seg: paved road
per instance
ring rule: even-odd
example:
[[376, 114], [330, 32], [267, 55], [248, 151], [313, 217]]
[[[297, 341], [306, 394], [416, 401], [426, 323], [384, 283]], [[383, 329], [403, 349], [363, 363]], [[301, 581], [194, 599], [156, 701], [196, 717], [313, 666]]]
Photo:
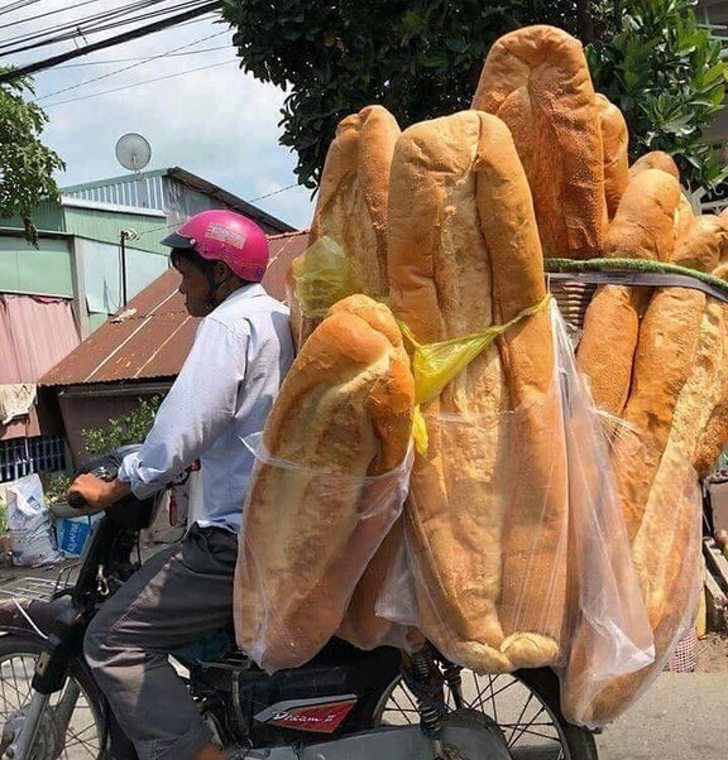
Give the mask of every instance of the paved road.
[[726, 760], [728, 756], [728, 670], [718, 673], [686, 674], [664, 673], [636, 705], [598, 737], [599, 760]]

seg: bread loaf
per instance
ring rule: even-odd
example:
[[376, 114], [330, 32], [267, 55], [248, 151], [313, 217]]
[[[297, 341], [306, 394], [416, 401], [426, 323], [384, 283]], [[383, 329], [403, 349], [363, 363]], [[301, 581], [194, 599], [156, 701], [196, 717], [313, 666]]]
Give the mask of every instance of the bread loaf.
[[634, 357], [639, 330], [639, 321], [650, 295], [648, 288], [613, 285], [602, 285], [597, 288], [587, 309], [584, 321], [583, 333], [577, 349], [577, 367], [587, 376], [593, 400], [597, 408], [617, 417], [623, 412], [630, 390]]
[[[267, 669], [297, 666], [311, 658], [338, 629], [354, 588], [397, 515], [388, 507], [369, 515], [371, 491], [364, 494], [362, 478], [384, 474], [403, 464], [410, 441], [415, 387], [399, 331], [388, 309], [363, 296], [354, 296], [336, 305], [303, 347], [286, 378], [266, 424], [262, 443], [271, 458], [258, 460], [246, 502], [234, 588], [234, 608], [237, 643]], [[374, 484], [380, 491], [386, 484]]]
[[[640, 318], [652, 293], [650, 288], [605, 285], [598, 288], [586, 312], [583, 334], [577, 351], [577, 366], [587, 376], [596, 407], [618, 417], [623, 412], [631, 385], [633, 361], [637, 343]], [[666, 261], [673, 257], [675, 242], [675, 215], [680, 199], [680, 188], [675, 178], [657, 169], [647, 169], [637, 174], [630, 182], [622, 197], [615, 216], [608, 228], [605, 244], [605, 256]]]
[[636, 175], [647, 169], [658, 169], [672, 175], [676, 180], [680, 181], [680, 174], [677, 165], [672, 157], [664, 151], [652, 151], [645, 154], [635, 161], [629, 169], [629, 180], [633, 179]]
[[599, 256], [602, 250], [607, 221], [603, 149], [599, 110], [581, 43], [562, 30], [550, 26], [538, 25], [519, 29], [500, 38], [490, 48], [472, 104], [472, 108], [498, 115], [509, 126], [531, 188], [544, 256], [584, 259]]
[[[704, 478], [710, 473], [728, 440], [728, 371], [723, 371], [720, 381], [721, 386], [718, 392], [718, 400], [701, 435], [693, 460], [693, 466], [700, 478]], [[722, 303], [721, 308], [723, 319], [723, 343], [724, 361], [728, 364], [728, 304]], [[728, 264], [721, 264], [712, 272], [713, 276], [728, 282]]]
[[621, 257], [638, 258], [665, 262], [669, 260], [674, 250], [675, 242], [675, 216], [681, 198], [679, 184], [674, 177], [658, 169], [645, 169], [632, 178], [625, 190], [614, 218], [610, 224], [605, 238], [604, 255], [610, 257]]
[[[544, 484], [535, 475], [511, 501], [505, 471], [515, 463], [502, 461], [518, 442], [537, 459], [544, 453], [543, 431], [551, 422], [551, 407], [538, 404], [550, 384], [552, 363], [548, 322], [544, 317], [526, 321], [509, 332], [499, 348], [493, 345], [476, 358], [433, 400], [423, 407], [430, 439], [426, 456], [416, 456], [405, 524], [411, 560], [414, 566], [422, 630], [446, 656], [480, 672], [500, 672], [524, 665], [552, 662], [558, 653], [564, 601], [564, 568], [552, 542], [563, 537], [566, 516], [563, 505], [542, 500]], [[407, 128], [397, 143], [392, 166], [389, 215], [390, 301], [395, 314], [408, 325], [419, 343], [431, 343], [475, 334], [539, 301], [544, 292], [540, 249], [528, 185], [507, 127], [495, 117], [472, 110]], [[563, 453], [551, 428], [547, 461], [536, 465], [534, 472], [552, 474], [553, 502], [564, 493]], [[541, 421], [526, 413], [515, 430], [505, 412], [520, 404], [530, 403], [544, 415]], [[544, 520], [543, 543], [521, 541], [537, 510]], [[527, 556], [533, 550], [532, 574], [525, 576]], [[524, 594], [518, 601], [516, 587]]]
[[690, 289], [670, 288], [655, 290], [641, 324], [634, 366], [632, 388], [623, 417], [626, 425], [615, 438], [613, 452], [613, 465], [628, 535], [632, 541], [640, 528], [645, 510], [672, 428], [676, 405], [695, 363], [706, 299], [702, 292]]
[[691, 204], [685, 195], [681, 193], [675, 224], [675, 237], [676, 243], [687, 234], [695, 219]]
[[[687, 619], [694, 611], [691, 605], [697, 591], [701, 517], [701, 504], [690, 465], [699, 439], [721, 390], [721, 377], [725, 370], [723, 313], [719, 302], [703, 300], [703, 307], [700, 311], [699, 335], [692, 363], [674, 405], [669, 432], [632, 542], [632, 558], [639, 577], [643, 597], [654, 636], [656, 657], [655, 664], [607, 683], [594, 699], [587, 718], [590, 723], [602, 724], [610, 721], [634, 701], [645, 684], [658, 673], [671, 646]], [[663, 341], [664, 335], [651, 333], [653, 325], [646, 318], [642, 330], [648, 332], [645, 337], [655, 342]], [[685, 498], [685, 492], [694, 492], [694, 498]], [[637, 518], [630, 512], [632, 526]]]
[[728, 256], [728, 219], [717, 215], [707, 214], [693, 218], [689, 227], [677, 241], [674, 252], [669, 261], [676, 264], [708, 273], [717, 267], [719, 262]]
[[628, 129], [625, 119], [618, 107], [611, 103], [607, 97], [600, 93], [596, 93], [596, 100], [600, 115], [600, 124], [603, 144], [605, 187], [605, 194], [609, 219], [613, 217], [616, 212], [619, 202], [627, 186], [629, 180]]
[[387, 295], [387, 241], [386, 234], [389, 174], [393, 150], [400, 131], [395, 118], [382, 106], [369, 106], [347, 117], [338, 124], [335, 138], [329, 149], [323, 171], [309, 239], [310, 244], [326, 235], [339, 244], [350, 259], [353, 273], [355, 290], [375, 298]]

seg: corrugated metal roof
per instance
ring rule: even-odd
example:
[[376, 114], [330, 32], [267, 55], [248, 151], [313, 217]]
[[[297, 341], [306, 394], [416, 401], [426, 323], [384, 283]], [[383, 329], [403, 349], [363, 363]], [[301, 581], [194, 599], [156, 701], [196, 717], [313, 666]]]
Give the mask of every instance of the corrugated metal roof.
[[[125, 310], [111, 318], [43, 377], [39, 382], [43, 385], [63, 386], [169, 377], [177, 374], [192, 344], [198, 320], [189, 316], [184, 305], [184, 299], [177, 291], [180, 279], [176, 270], [169, 269], [129, 302]], [[269, 237], [270, 261], [263, 284], [271, 295], [282, 300], [285, 298], [285, 276], [292, 260], [307, 248], [308, 230]]]

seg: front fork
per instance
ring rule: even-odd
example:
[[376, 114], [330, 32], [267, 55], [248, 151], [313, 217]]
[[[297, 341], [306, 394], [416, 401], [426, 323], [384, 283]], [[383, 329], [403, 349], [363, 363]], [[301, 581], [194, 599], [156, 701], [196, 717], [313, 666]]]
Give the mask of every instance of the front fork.
[[[84, 616], [80, 611], [71, 606], [60, 612], [54, 621], [51, 634], [44, 643], [44, 648], [36, 661], [32, 684], [32, 698], [29, 704], [22, 707], [7, 721], [0, 744], [0, 760], [4, 757], [10, 760], [49, 760], [58, 756], [63, 747], [66, 732], [80, 693], [80, 687], [69, 675], [69, 663], [82, 649], [83, 632], [85, 628]], [[50, 706], [50, 695], [64, 690], [56, 706]], [[42, 741], [38, 741], [42, 733]]]
[[[456, 710], [465, 706], [462, 690], [461, 667], [441, 658], [433, 649], [429, 644], [425, 644], [421, 649], [409, 655], [403, 655], [402, 670], [404, 681], [415, 697], [420, 718], [420, 723], [423, 733], [429, 738], [433, 751], [433, 760], [446, 760], [449, 756], [439, 737], [443, 719], [447, 711], [443, 687], [447, 684]], [[442, 667], [436, 661], [441, 659]]]
[[4, 729], [0, 749], [0, 758], [11, 760], [29, 760], [39, 755], [33, 753], [39, 734], [43, 731], [44, 739], [43, 745], [45, 758], [57, 758], [64, 746], [66, 733], [80, 694], [80, 686], [70, 677], [66, 682], [62, 697], [54, 707], [50, 707], [50, 694], [43, 694], [34, 690], [32, 701], [10, 718]]

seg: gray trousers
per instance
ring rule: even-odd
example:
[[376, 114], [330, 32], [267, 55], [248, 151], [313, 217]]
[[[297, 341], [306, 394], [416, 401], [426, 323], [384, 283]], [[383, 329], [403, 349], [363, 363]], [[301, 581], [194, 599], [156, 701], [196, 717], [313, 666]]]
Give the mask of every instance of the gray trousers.
[[238, 538], [226, 530], [193, 526], [182, 541], [153, 556], [101, 608], [88, 628], [84, 643], [84, 653], [98, 684], [106, 696], [123, 731], [133, 743], [141, 760], [189, 760], [212, 739], [186, 686], [167, 659], [170, 651], [195, 643], [209, 633], [231, 624], [233, 580]]

